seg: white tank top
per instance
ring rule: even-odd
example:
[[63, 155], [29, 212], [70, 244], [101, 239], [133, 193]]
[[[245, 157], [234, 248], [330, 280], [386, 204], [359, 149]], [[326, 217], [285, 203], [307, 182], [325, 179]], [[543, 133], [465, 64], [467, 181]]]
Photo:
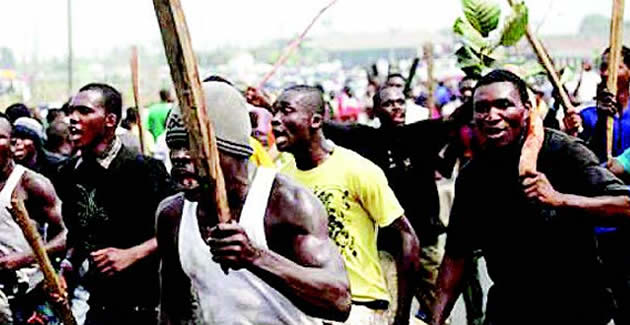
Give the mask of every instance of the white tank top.
[[[16, 253], [32, 252], [32, 249], [24, 236], [20, 226], [16, 223], [11, 215], [6, 209], [11, 206], [11, 197], [14, 190], [26, 170], [23, 166], [16, 164], [12, 172], [0, 192], [0, 254], [5, 255]], [[25, 280], [29, 283], [29, 290], [35, 287], [43, 279], [43, 275], [36, 266], [23, 268], [17, 271], [18, 278]]]
[[[204, 324], [238, 325], [281, 324], [301, 325], [306, 324], [321, 324], [321, 322], [305, 314], [292, 304], [286, 297], [248, 270], [229, 270], [228, 276], [223, 272], [220, 265], [213, 261], [211, 252], [201, 236], [196, 216], [197, 202], [184, 201], [179, 233], [178, 248], [182, 269], [190, 279], [199, 299], [199, 303]], [[268, 249], [265, 233], [264, 218], [276, 171], [272, 169], [258, 167], [245, 201], [239, 222], [252, 242], [259, 248]]]

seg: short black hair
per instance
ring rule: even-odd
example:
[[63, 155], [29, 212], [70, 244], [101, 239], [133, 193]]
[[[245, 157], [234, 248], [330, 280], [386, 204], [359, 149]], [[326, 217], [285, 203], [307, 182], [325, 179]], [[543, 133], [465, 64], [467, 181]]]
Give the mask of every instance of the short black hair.
[[122, 98], [120, 92], [113, 87], [109, 85], [102, 83], [89, 83], [79, 89], [79, 92], [86, 91], [96, 91], [100, 92], [103, 98], [103, 105], [107, 113], [113, 113], [116, 117], [118, 123], [121, 119], [122, 113]]
[[217, 75], [211, 75], [203, 80], [203, 82], [222, 82], [227, 84], [231, 86], [234, 86], [232, 82], [221, 76]]
[[47, 124], [51, 124], [57, 117], [61, 115], [65, 115], [65, 111], [64, 111], [60, 108], [52, 108], [48, 110], [46, 117]]
[[161, 89], [159, 92], [159, 96], [162, 101], [167, 101], [171, 98], [170, 91], [169, 89]]
[[475, 75], [466, 75], [460, 80], [460, 84], [461, 83], [468, 80], [479, 81], [479, 76]]
[[13, 124], [18, 118], [23, 117], [32, 117], [32, 115], [30, 111], [26, 105], [22, 103], [15, 103], [7, 107], [5, 111], [6, 115], [5, 115], [11, 124]]
[[525, 104], [529, 103], [529, 99], [528, 88], [527, 84], [519, 77], [515, 74], [507, 70], [498, 69], [494, 70], [480, 78], [475, 87], [473, 92], [473, 96], [480, 87], [489, 85], [494, 83], [503, 82], [508, 82], [513, 84], [517, 89], [519, 93], [522, 103]]
[[[402, 92], [404, 91], [398, 87], [396, 87], [384, 85], [385, 86], [380, 87], [375, 93], [373, 97], [373, 108], [377, 108], [380, 107], [382, 102], [381, 93], [382, 92], [387, 89], [400, 89], [401, 93]], [[403, 95], [404, 97], [404, 92]]]
[[137, 109], [134, 107], [128, 107], [126, 110], [126, 114], [125, 118], [121, 121], [121, 127], [126, 128], [124, 129], [130, 130], [132, 125], [137, 123]]
[[325, 104], [322, 91], [318, 88], [313, 86], [305, 85], [295, 85], [285, 89], [284, 92], [296, 92], [305, 95], [309, 96], [313, 101], [312, 103], [314, 107], [312, 108], [314, 113], [321, 114], [319, 115], [324, 115], [325, 111]]
[[47, 127], [46, 132], [47, 140], [45, 144], [46, 148], [51, 151], [56, 151], [62, 145], [69, 140], [70, 134], [69, 129], [69, 125], [62, 121], [54, 121]]
[[[630, 67], [630, 50], [628, 47], [624, 46], [622, 46], [621, 52], [623, 63], [628, 67]], [[610, 47], [607, 47], [602, 54], [602, 56], [607, 54], [610, 53]]]
[[406, 82], [406, 78], [400, 73], [391, 73], [387, 75], [386, 80], [387, 81], [393, 78], [398, 77], [402, 79]]

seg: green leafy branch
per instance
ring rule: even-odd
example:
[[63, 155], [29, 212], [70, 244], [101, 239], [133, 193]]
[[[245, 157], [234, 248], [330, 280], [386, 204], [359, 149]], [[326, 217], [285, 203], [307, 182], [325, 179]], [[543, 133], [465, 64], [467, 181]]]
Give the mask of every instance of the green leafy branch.
[[499, 24], [501, 16], [501, 8], [494, 0], [462, 0], [464, 16], [456, 19], [453, 28], [454, 33], [460, 37], [463, 45], [456, 53], [459, 67], [468, 75], [479, 75], [485, 70], [491, 67], [497, 60], [495, 53], [498, 48], [513, 46], [525, 35], [528, 22], [528, 8], [522, 2], [513, 6], [509, 15], [505, 19], [500, 29]]

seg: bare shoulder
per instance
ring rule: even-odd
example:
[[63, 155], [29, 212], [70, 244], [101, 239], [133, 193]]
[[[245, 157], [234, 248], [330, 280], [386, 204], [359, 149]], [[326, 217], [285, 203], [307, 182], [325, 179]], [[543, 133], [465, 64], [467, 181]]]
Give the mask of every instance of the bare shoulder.
[[181, 216], [184, 200], [184, 193], [178, 193], [165, 198], [165, 199], [160, 202], [156, 211], [158, 226], [161, 224], [165, 226], [171, 224], [178, 221]]
[[49, 179], [42, 175], [38, 173], [28, 169], [24, 172], [20, 184], [22, 188], [26, 191], [28, 197], [33, 198], [33, 197], [47, 201], [54, 201], [58, 199], [55, 189], [52, 183]]
[[327, 217], [324, 208], [321, 203], [310, 190], [300, 185], [296, 182], [285, 175], [278, 173], [275, 180], [271, 195], [267, 216], [270, 220], [272, 224], [282, 224], [289, 225], [300, 228], [309, 233], [327, 236]]

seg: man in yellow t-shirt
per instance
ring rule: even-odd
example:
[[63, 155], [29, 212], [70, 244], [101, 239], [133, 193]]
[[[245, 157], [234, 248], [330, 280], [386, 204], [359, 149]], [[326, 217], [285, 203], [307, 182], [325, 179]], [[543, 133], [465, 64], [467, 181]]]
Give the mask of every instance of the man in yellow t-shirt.
[[398, 294], [397, 301], [396, 324], [409, 324], [411, 300], [416, 286], [417, 271], [419, 267], [419, 245], [418, 240], [391, 188], [382, 170], [373, 163], [350, 150], [337, 146], [325, 139], [322, 129], [324, 104], [321, 93], [317, 88], [308, 86], [294, 86], [284, 91], [274, 105], [273, 129], [278, 150], [293, 153], [296, 168], [289, 168], [284, 171], [304, 185], [311, 188], [324, 205], [329, 216], [329, 235], [338, 247], [343, 257], [350, 281], [353, 303], [352, 311], [346, 324], [386, 324], [385, 313], [391, 300], [388, 293], [378, 256], [377, 239], [379, 228], [388, 238], [389, 246], [395, 259], [398, 272]]

